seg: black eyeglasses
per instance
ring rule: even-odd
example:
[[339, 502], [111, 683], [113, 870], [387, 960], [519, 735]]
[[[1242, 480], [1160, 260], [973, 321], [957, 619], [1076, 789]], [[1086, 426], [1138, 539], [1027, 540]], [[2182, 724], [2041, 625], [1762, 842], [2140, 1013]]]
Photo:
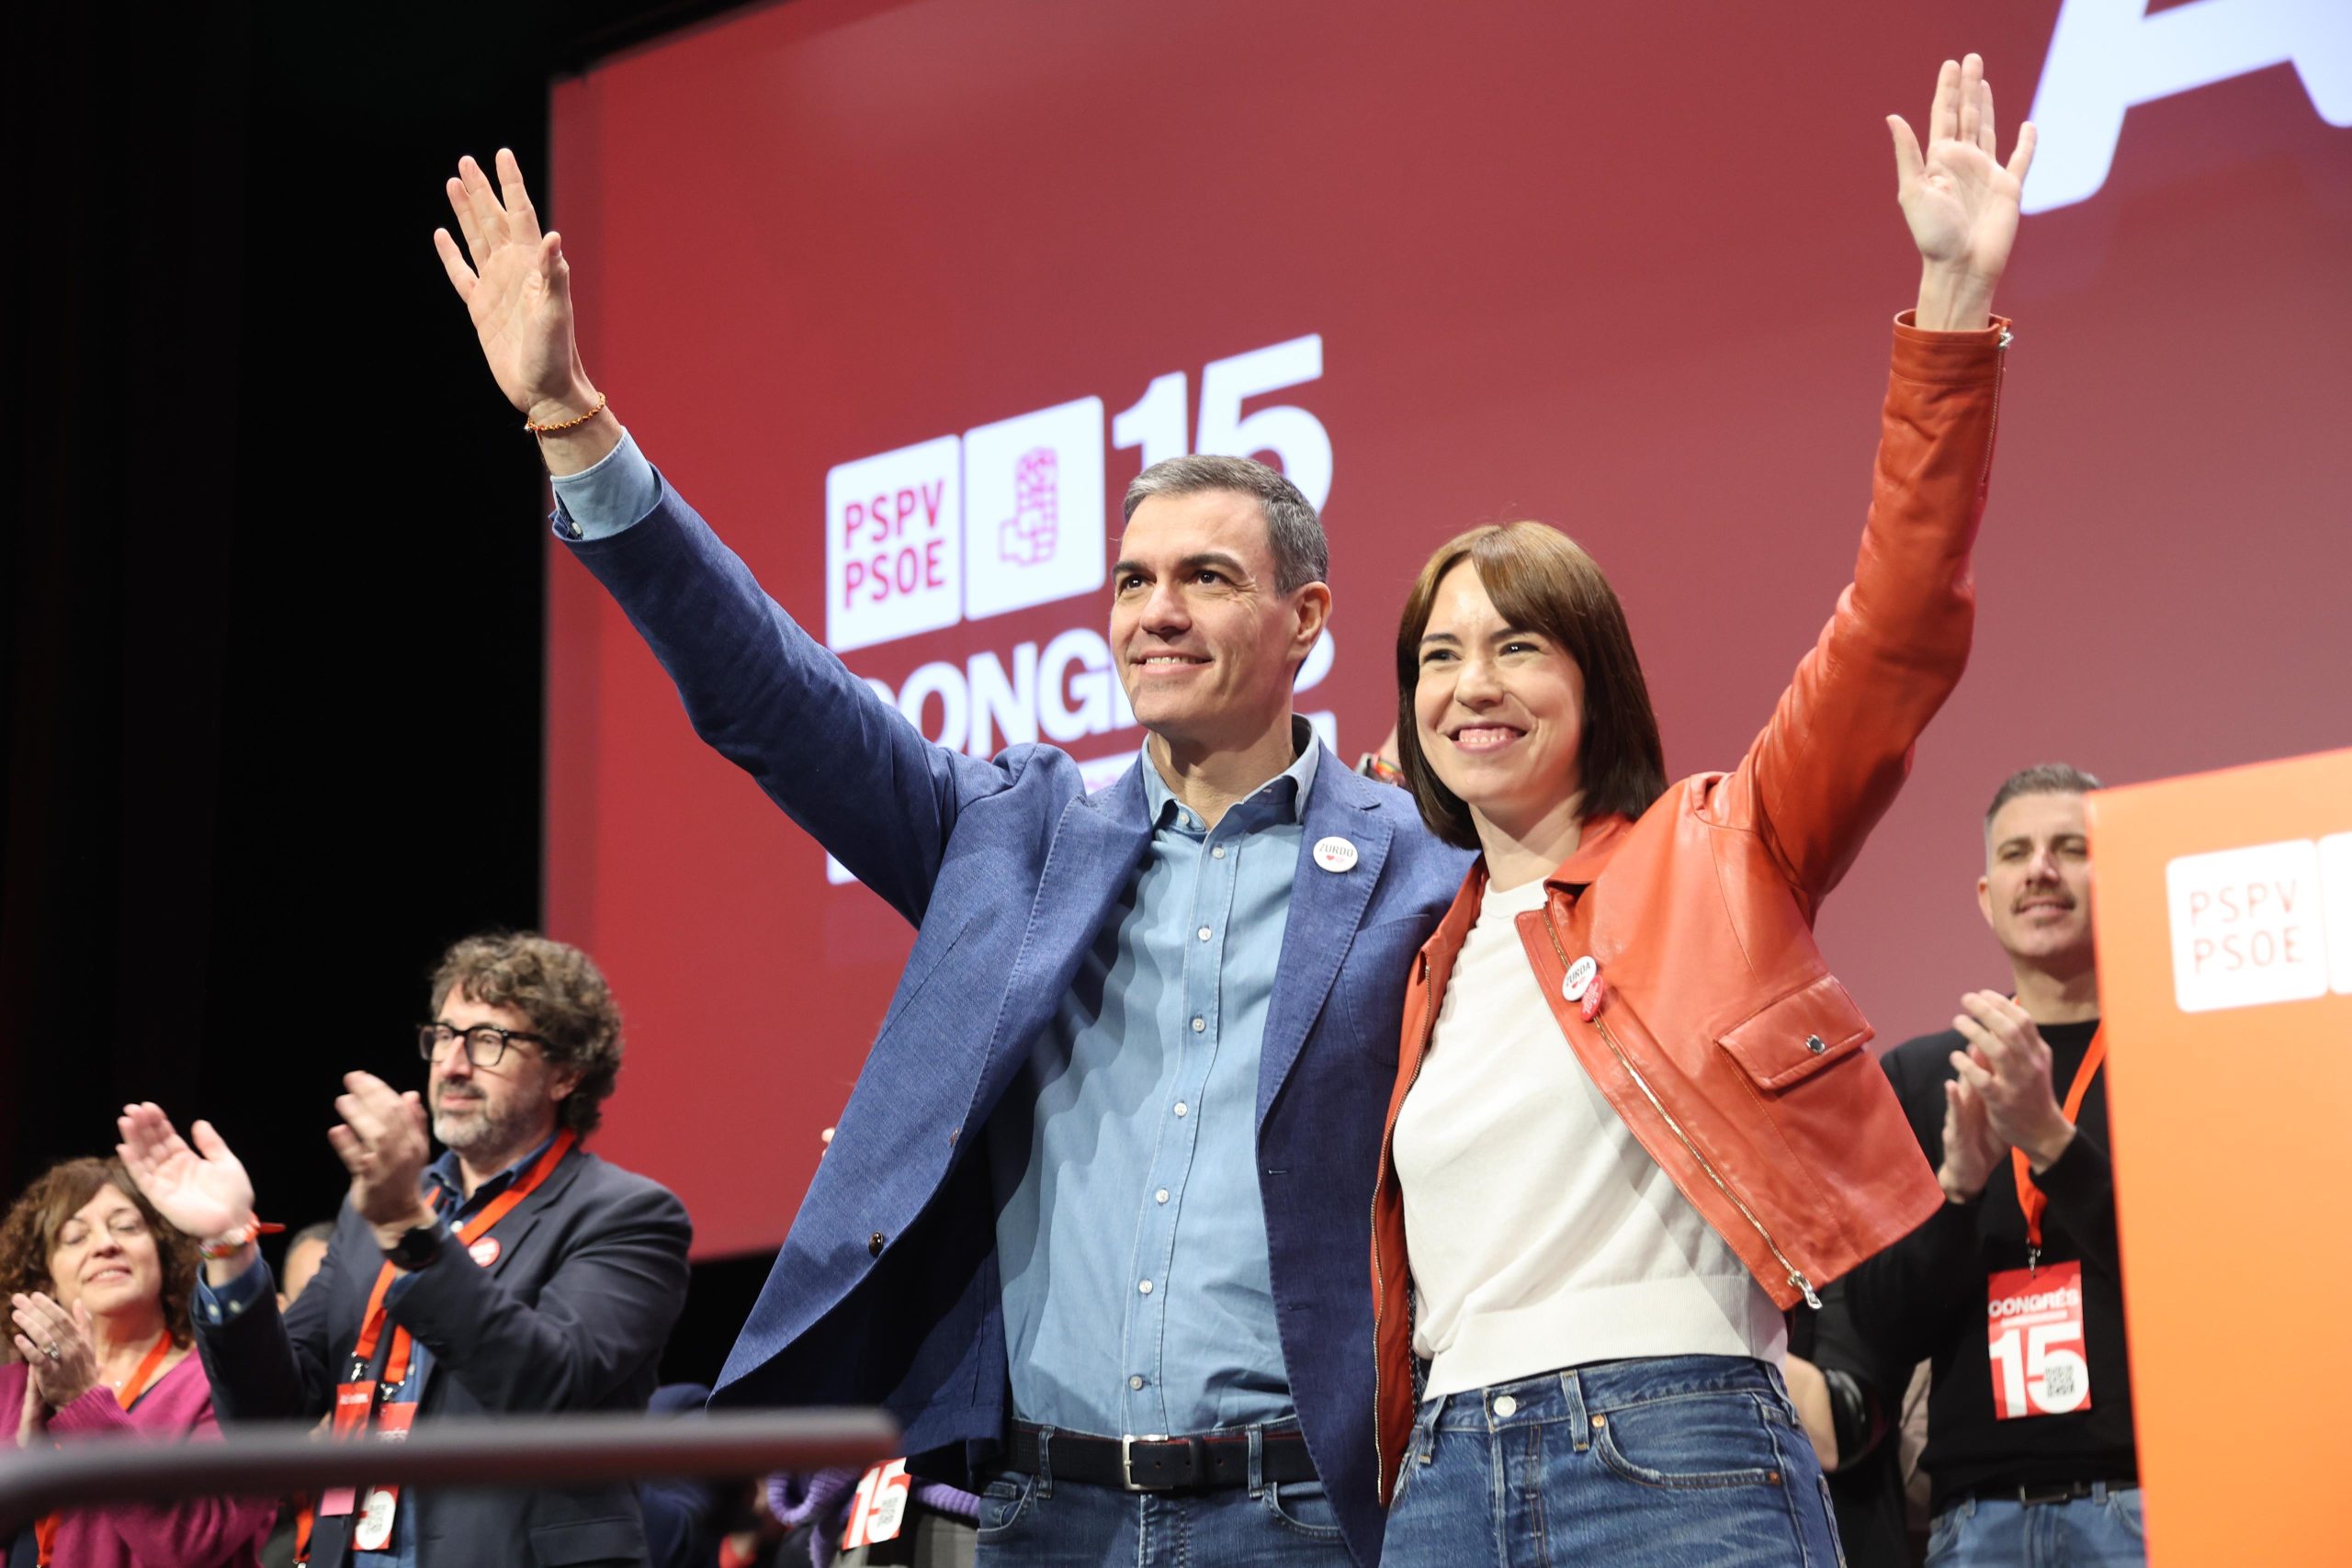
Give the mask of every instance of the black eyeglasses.
[[510, 1031], [486, 1024], [476, 1025], [462, 1032], [437, 1021], [419, 1025], [418, 1043], [421, 1056], [429, 1063], [446, 1055], [453, 1043], [462, 1039], [467, 1057], [475, 1068], [494, 1067], [501, 1062], [510, 1042], [522, 1041], [543, 1048], [551, 1043], [543, 1037], [524, 1032]]

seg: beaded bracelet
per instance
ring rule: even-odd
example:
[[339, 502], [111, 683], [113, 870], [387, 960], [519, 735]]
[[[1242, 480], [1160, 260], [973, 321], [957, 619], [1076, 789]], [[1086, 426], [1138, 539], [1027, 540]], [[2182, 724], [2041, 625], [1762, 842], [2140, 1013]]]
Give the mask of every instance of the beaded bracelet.
[[219, 1260], [233, 1257], [261, 1235], [283, 1232], [284, 1225], [261, 1221], [257, 1216], [249, 1215], [243, 1223], [215, 1237], [200, 1240], [198, 1247], [199, 1257], [207, 1260]]
[[527, 421], [523, 428], [527, 433], [539, 436], [569, 431], [585, 423], [595, 417], [606, 408], [607, 396], [600, 392], [594, 406], [584, 413], [569, 421], [554, 423], [539, 423]]

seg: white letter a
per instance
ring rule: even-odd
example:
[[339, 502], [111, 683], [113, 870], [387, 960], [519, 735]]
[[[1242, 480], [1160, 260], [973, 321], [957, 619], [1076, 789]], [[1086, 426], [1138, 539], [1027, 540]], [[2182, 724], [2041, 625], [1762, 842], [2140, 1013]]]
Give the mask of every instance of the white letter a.
[[2198, 0], [2148, 17], [2145, 0], [2064, 0], [2031, 113], [2041, 137], [2021, 208], [2029, 215], [2078, 202], [2096, 193], [2109, 175], [2127, 108], [2281, 63], [2291, 62], [2320, 117], [2331, 126], [2352, 126], [2352, 5], [2346, 0]]

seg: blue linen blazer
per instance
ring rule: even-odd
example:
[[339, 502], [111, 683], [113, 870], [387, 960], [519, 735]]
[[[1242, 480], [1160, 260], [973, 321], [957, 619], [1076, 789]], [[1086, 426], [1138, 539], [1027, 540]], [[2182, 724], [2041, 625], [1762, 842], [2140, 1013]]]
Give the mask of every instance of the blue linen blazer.
[[[881, 1404], [904, 1424], [906, 1450], [945, 1471], [984, 1461], [1006, 1431], [1009, 1383], [984, 1128], [1140, 863], [1151, 831], [1136, 772], [1090, 795], [1071, 758], [1049, 745], [1020, 744], [982, 761], [933, 744], [793, 621], [695, 513], [666, 488], [653, 513], [617, 535], [568, 543], [623, 608], [674, 682], [697, 734], [752, 776], [790, 817], [919, 930], [911, 953], [833, 1140], [719, 1379], [715, 1404]], [[1408, 967], [1451, 902], [1472, 857], [1428, 834], [1406, 792], [1360, 777], [1327, 753], [1307, 800], [1302, 854], [1264, 1034], [1256, 1108], [1259, 1167], [1281, 1347], [1306, 1439], [1359, 1562], [1376, 1562], [1383, 1523], [1374, 1484], [1370, 1213]], [[1315, 865], [1310, 846], [1335, 835], [1357, 847], [1355, 866], [1335, 874]]]

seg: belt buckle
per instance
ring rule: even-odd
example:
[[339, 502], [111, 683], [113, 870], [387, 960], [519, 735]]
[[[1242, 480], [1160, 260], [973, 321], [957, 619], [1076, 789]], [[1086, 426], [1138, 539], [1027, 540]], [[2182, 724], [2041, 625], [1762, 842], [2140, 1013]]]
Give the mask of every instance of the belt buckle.
[[[1123, 1435], [1120, 1441], [1123, 1482], [1125, 1489], [1130, 1491], [1166, 1490], [1170, 1488], [1161, 1486], [1156, 1487], [1147, 1483], [1138, 1483], [1134, 1475], [1132, 1448], [1138, 1439], [1135, 1435]], [[1146, 1442], [1162, 1442], [1167, 1440], [1167, 1434], [1146, 1434], [1139, 1439]]]
[[[1202, 1439], [1198, 1437], [1172, 1438], [1167, 1434], [1146, 1434], [1139, 1436], [1123, 1435], [1120, 1440], [1122, 1479], [1125, 1489], [1131, 1492], [1172, 1491], [1188, 1484], [1200, 1485], [1205, 1469]], [[1136, 1443], [1182, 1443], [1193, 1473], [1188, 1480], [1182, 1478], [1161, 1482], [1137, 1481], [1134, 1469], [1133, 1447]]]

